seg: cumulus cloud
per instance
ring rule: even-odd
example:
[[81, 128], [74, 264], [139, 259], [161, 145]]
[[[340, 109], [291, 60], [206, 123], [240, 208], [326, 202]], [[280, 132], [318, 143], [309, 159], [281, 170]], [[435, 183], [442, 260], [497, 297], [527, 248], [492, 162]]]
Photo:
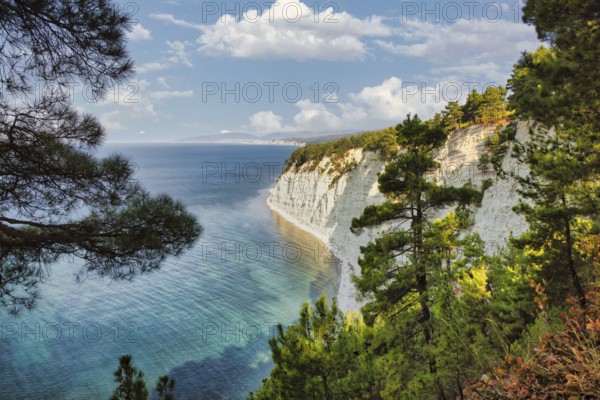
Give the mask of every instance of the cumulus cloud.
[[179, 19], [169, 14], [153, 14], [152, 17], [172, 24], [202, 31], [196, 42], [200, 45], [199, 50], [202, 54], [218, 56], [222, 55], [240, 58], [267, 59], [289, 59], [300, 60], [315, 59], [332, 61], [337, 60], [363, 60], [367, 54], [367, 46], [362, 39], [366, 37], [383, 37], [392, 34], [392, 29], [384, 24], [382, 17], [375, 16], [363, 19], [357, 18], [346, 12], [337, 12], [332, 8], [320, 12], [312, 10], [309, 6], [296, 0], [281, 0], [262, 10], [250, 9], [241, 16], [225, 15], [213, 24], [201, 25]]
[[295, 115], [293, 119], [297, 130], [324, 131], [338, 130], [343, 128], [343, 122], [339, 116], [338, 116], [324, 104], [320, 103], [315, 103], [309, 100], [302, 100], [295, 104], [301, 110]]
[[297, 112], [292, 119], [293, 123], [286, 125], [282, 116], [275, 114], [271, 111], [263, 111], [253, 114], [250, 118], [250, 125], [255, 132], [262, 133], [301, 131], [329, 132], [343, 130], [370, 129], [397, 124], [409, 113], [418, 115], [425, 119], [444, 108], [446, 102], [441, 93], [443, 86], [420, 86], [413, 83], [403, 82], [399, 77], [390, 77], [377, 85], [365, 87], [357, 93], [349, 94], [350, 102], [333, 104], [317, 103], [305, 99], [296, 103]]
[[151, 31], [145, 28], [140, 24], [139, 23], [134, 25], [133, 24], [132, 30], [129, 32], [127, 34], [128, 39], [132, 41], [143, 41], [152, 39]]
[[430, 61], [441, 63], [442, 62], [466, 59], [477, 62], [488, 62], [496, 60], [514, 60], [522, 50], [533, 50], [540, 45], [533, 27], [523, 24], [517, 24], [510, 21], [500, 20], [493, 23], [482, 19], [471, 21], [464, 19], [451, 24], [436, 24], [432, 22], [423, 22], [416, 20], [408, 20], [395, 30], [396, 35], [403, 42], [376, 40], [375, 42], [379, 47], [391, 53], [405, 56], [425, 58]]
[[282, 126], [283, 117], [277, 115], [271, 111], [262, 111], [251, 115], [249, 119], [251, 126], [255, 132], [260, 133], [269, 133], [276, 132], [293, 131], [293, 128], [288, 126], [286, 127]]
[[416, 89], [404, 86], [402, 80], [396, 77], [392, 77], [385, 80], [380, 84], [375, 86], [363, 88], [359, 93], [349, 95], [352, 103], [362, 109], [364, 114], [374, 119], [379, 119], [388, 121], [401, 119], [406, 113], [418, 113], [423, 114], [425, 106], [417, 92], [411, 93]]
[[533, 27], [506, 20], [491, 21], [483, 19], [460, 19], [453, 23], [444, 24], [409, 19], [394, 27], [389, 20], [379, 16], [358, 18], [344, 11], [340, 12], [331, 8], [318, 12], [299, 0], [280, 0], [267, 7], [257, 10], [250, 7], [241, 15], [226, 14], [211, 24], [200, 24], [184, 20], [169, 14], [152, 14], [151, 17], [170, 24], [201, 31], [197, 41], [201, 54], [256, 59], [290, 59], [302, 61], [314, 59], [330, 61], [339, 60], [364, 60], [369, 53], [369, 44], [390, 53], [410, 57], [424, 58], [439, 63], [469, 58], [473, 63], [484, 63], [509, 59], [513, 60], [522, 50], [534, 50], [539, 44]]

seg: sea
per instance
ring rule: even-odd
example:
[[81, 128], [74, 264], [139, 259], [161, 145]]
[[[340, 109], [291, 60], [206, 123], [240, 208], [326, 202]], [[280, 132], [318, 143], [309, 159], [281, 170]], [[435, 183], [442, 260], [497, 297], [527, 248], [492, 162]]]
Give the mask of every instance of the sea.
[[137, 170], [136, 179], [153, 194], [165, 193], [185, 204], [203, 226], [203, 233], [193, 248], [180, 256], [166, 259], [160, 270], [137, 276], [132, 281], [113, 281], [93, 275], [76, 280], [82, 261], [67, 257], [49, 267], [40, 290], [36, 307], [15, 317], [0, 309], [0, 399], [108, 399], [115, 388], [114, 375], [120, 355], [130, 354], [136, 368], [143, 371], [146, 384], [152, 392], [158, 377], [167, 374], [176, 381], [175, 399], [245, 399], [249, 392], [258, 388], [273, 366], [268, 340], [276, 334], [277, 325], [295, 323], [302, 303], [312, 302], [324, 293], [330, 298], [334, 295], [338, 276], [335, 260], [324, 244], [271, 211], [265, 203], [269, 193], [294, 147], [274, 146], [187, 144], [104, 145], [99, 151], [99, 158], [118, 152], [132, 160]]

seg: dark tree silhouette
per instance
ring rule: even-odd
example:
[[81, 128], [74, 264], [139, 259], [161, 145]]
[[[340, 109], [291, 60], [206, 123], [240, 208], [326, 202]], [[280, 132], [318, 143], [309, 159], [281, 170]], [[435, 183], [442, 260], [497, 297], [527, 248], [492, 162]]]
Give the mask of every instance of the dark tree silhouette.
[[[129, 17], [108, 1], [59, 0], [55, 1], [0, 1], [0, 302], [14, 313], [33, 306], [38, 293], [37, 286], [44, 276], [48, 265], [67, 255], [79, 256], [86, 262], [80, 273], [95, 273], [115, 279], [130, 279], [138, 272], [146, 272], [157, 268], [167, 255], [178, 255], [193, 244], [202, 230], [195, 217], [187, 212], [182, 204], [165, 195], [150, 196], [133, 177], [135, 171], [131, 162], [118, 154], [104, 159], [94, 159], [94, 152], [103, 140], [105, 130], [93, 116], [80, 114], [71, 108], [64, 86], [76, 79], [92, 88], [96, 96], [103, 97], [110, 85], [121, 83], [130, 76], [133, 66], [125, 47], [125, 35], [131, 24]], [[33, 100], [28, 100], [26, 94], [39, 83], [52, 88]]]

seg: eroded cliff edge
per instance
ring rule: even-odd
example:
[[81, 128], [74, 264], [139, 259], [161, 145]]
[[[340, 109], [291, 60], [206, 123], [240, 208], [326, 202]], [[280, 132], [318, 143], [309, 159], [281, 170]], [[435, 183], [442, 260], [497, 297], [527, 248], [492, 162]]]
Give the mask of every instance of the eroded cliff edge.
[[[360, 248], [378, 235], [384, 227], [368, 230], [357, 236], [350, 231], [352, 218], [360, 216], [366, 206], [383, 202], [384, 198], [378, 189], [378, 173], [383, 170], [385, 163], [376, 153], [354, 148], [345, 154], [346, 161], [356, 166], [339, 176], [329, 174], [330, 158], [324, 158], [316, 168], [294, 167], [284, 172], [274, 186], [268, 199], [269, 207], [291, 222], [311, 233], [329, 245], [340, 262], [341, 271], [337, 297], [340, 308], [344, 311], [357, 310], [361, 307], [352, 279], [353, 274], [361, 274], [357, 261], [360, 255]], [[517, 184], [512, 178], [498, 179], [493, 171], [483, 172], [478, 168], [479, 157], [486, 152], [485, 139], [494, 133], [496, 126], [489, 124], [472, 126], [452, 132], [443, 146], [436, 150], [435, 157], [440, 164], [440, 172], [430, 179], [440, 180], [450, 185], [460, 186], [470, 180], [474, 186], [479, 188], [484, 180], [491, 179], [493, 183], [485, 192], [481, 206], [473, 208], [474, 225], [472, 229], [479, 232], [489, 251], [495, 251], [504, 244], [511, 234], [518, 235], [526, 229], [527, 225], [523, 218], [515, 214], [512, 208], [518, 202]], [[510, 148], [502, 162], [502, 168], [506, 171], [513, 171], [521, 175], [526, 173], [526, 168], [510, 158]], [[520, 141], [527, 140], [528, 123], [520, 122], [517, 127], [516, 139]], [[436, 217], [443, 217], [450, 209], [438, 211]]]

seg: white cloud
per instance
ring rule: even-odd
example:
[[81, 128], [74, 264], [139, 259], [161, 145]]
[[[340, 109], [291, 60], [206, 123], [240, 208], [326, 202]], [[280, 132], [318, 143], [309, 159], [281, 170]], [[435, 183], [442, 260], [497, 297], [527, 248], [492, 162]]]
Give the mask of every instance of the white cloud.
[[437, 62], [454, 61], [468, 59], [472, 62], [482, 62], [515, 60], [522, 50], [533, 50], [540, 45], [533, 27], [508, 21], [501, 20], [492, 22], [481, 19], [470, 21], [462, 18], [455, 23], [445, 25], [411, 20], [407, 21], [394, 31], [403, 43], [388, 41], [378, 40], [374, 42], [383, 49], [391, 53], [406, 56], [425, 58], [430, 61]]
[[160, 86], [166, 89], [169, 89], [170, 87], [168, 83], [167, 82], [165, 77], [161, 77], [157, 78], [157, 81]]
[[145, 63], [139, 66], [136, 66], [136, 72], [140, 74], [168, 69], [176, 65], [183, 65], [192, 68], [193, 64], [191, 60], [191, 53], [187, 48], [190, 43], [182, 41], [166, 41], [168, 49], [164, 52], [167, 56], [160, 61]]
[[125, 129], [123, 125], [115, 119], [119, 118], [118, 114], [113, 112], [114, 113], [106, 113], [100, 116], [99, 120], [105, 129], [110, 132], [115, 132], [122, 131]]
[[278, 132], [291, 131], [294, 129], [290, 127], [284, 127], [282, 124], [283, 117], [279, 116], [275, 114], [271, 111], [262, 111], [254, 114], [250, 116], [249, 120], [252, 127], [255, 132], [260, 133], [267, 133]]
[[296, 103], [298, 111], [292, 119], [294, 124], [286, 125], [282, 116], [275, 114], [271, 111], [263, 111], [253, 114], [250, 118], [250, 126], [256, 133], [263, 133], [301, 131], [329, 132], [342, 130], [369, 129], [398, 124], [408, 113], [417, 114], [425, 120], [442, 109], [446, 103], [441, 93], [442, 86], [424, 87], [404, 82], [397, 77], [391, 77], [374, 86], [367, 86], [357, 93], [350, 93], [350, 102], [334, 104], [315, 103], [309, 100], [302, 100]]
[[112, 111], [101, 114], [100, 121], [109, 131], [114, 131], [123, 130], [128, 121], [134, 120], [142, 118], [156, 117], [160, 114], [156, 110], [154, 105], [148, 101], [141, 101], [138, 103], [120, 107]]
[[191, 89], [187, 91], [161, 91], [151, 92], [148, 96], [153, 99], [158, 100], [162, 100], [174, 98], [191, 97], [193, 97], [194, 93]]
[[202, 25], [192, 23], [179, 19], [175, 17], [171, 14], [161, 13], [150, 14], [151, 18], [159, 20], [179, 26], [192, 29], [202, 30]]
[[120, 87], [118, 91], [113, 95], [96, 104], [106, 110], [108, 106], [110, 111], [106, 111], [100, 114], [99, 120], [109, 132], [116, 132], [125, 130], [125, 128], [130, 126], [134, 121], [142, 119], [168, 119], [169, 115], [159, 111], [155, 105], [161, 102], [176, 98], [186, 98], [193, 97], [194, 93], [192, 90], [181, 91], [177, 90], [169, 91], [152, 91], [150, 82], [143, 79], [130, 81], [125, 87]]
[[459, 80], [464, 81], [478, 77], [482, 77], [486, 78], [491, 82], [496, 82], [503, 85], [506, 79], [506, 74], [502, 72], [499, 65], [494, 62], [487, 62], [485, 63], [468, 64], [454, 65], [434, 68], [430, 71], [435, 74], [451, 74], [454, 78], [454, 80]]
[[168, 61], [172, 64], [182, 64], [188, 67], [193, 67], [190, 57], [190, 55], [186, 48], [189, 43], [181, 41], [166, 41], [169, 48], [166, 53], [170, 55]]
[[136, 24], [132, 27], [132, 31], [127, 34], [128, 39], [132, 41], [143, 41], [152, 39], [151, 31], [145, 28], [140, 24]]
[[298, 130], [317, 131], [325, 131], [338, 130], [343, 128], [343, 121], [332, 111], [324, 104], [320, 103], [315, 103], [309, 100], [302, 100], [295, 104], [299, 108], [300, 112], [295, 115], [293, 119]]
[[200, 46], [199, 51], [204, 54], [218, 56], [223, 55], [239, 58], [308, 60], [306, 59], [333, 60], [361, 60], [367, 56], [367, 47], [361, 38], [370, 37], [383, 37], [392, 34], [392, 29], [384, 24], [381, 17], [375, 16], [363, 19], [356, 18], [345, 12], [335, 12], [332, 8], [318, 12], [313, 11], [309, 6], [296, 0], [281, 0], [272, 4], [270, 8], [266, 8], [259, 14], [257, 10], [251, 9], [242, 16], [225, 15], [211, 25], [202, 25], [179, 19], [169, 14], [153, 14], [152, 17], [175, 25], [203, 31], [197, 41]]
[[163, 70], [164, 70], [170, 67], [170, 63], [160, 62], [149, 62], [151, 63], [146, 63], [139, 66], [136, 66], [135, 69], [137, 73], [141, 74], [154, 71]]

